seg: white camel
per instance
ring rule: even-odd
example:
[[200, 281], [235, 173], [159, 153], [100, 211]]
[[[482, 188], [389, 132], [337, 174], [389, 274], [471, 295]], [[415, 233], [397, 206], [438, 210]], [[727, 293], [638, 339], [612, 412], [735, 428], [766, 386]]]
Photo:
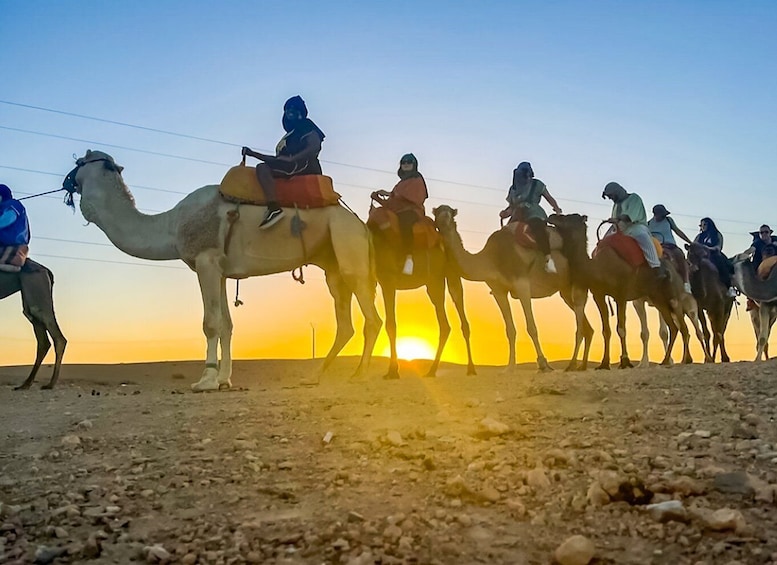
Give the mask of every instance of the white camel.
[[367, 368], [382, 323], [374, 304], [376, 284], [372, 246], [367, 228], [357, 216], [340, 205], [301, 210], [298, 215], [306, 227], [302, 233], [306, 245], [291, 234], [292, 212], [270, 230], [257, 229], [265, 210], [262, 206], [242, 205], [226, 202], [219, 196], [219, 185], [208, 185], [195, 190], [169, 211], [154, 215], [143, 214], [137, 210], [133, 198], [121, 176], [122, 167], [117, 165], [111, 156], [99, 151], [87, 151], [66, 178], [64, 189], [81, 194], [80, 207], [85, 219], [102, 229], [114, 245], [129, 255], [150, 260], [182, 260], [197, 274], [201, 290], [204, 312], [203, 330], [207, 340], [206, 364], [200, 380], [191, 386], [195, 392], [231, 387], [232, 362], [231, 353], [232, 324], [226, 293], [226, 279], [237, 279], [289, 271], [308, 263], [324, 269], [327, 285], [334, 300], [337, 326], [334, 342], [318, 373], [325, 370], [354, 334], [351, 312], [351, 297], [355, 294], [364, 317], [364, 346], [356, 376]]

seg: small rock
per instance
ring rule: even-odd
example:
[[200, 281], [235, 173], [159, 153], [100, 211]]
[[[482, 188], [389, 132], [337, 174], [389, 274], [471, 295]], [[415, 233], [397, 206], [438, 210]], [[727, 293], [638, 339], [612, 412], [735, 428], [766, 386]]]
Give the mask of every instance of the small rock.
[[77, 428], [80, 430], [88, 430], [92, 428], [93, 426], [92, 422], [88, 419], [84, 419], [77, 424]]
[[746, 528], [746, 523], [742, 514], [737, 510], [727, 508], [723, 508], [713, 512], [706, 517], [706, 524], [709, 529], [716, 531], [727, 531], [729, 530], [737, 532], [741, 531]]
[[170, 560], [171, 556], [169, 552], [161, 545], [154, 545], [152, 546], [147, 546], [143, 549], [143, 553], [145, 553], [147, 562], [152, 563], [157, 563], [166, 562]]
[[677, 500], [672, 500], [655, 504], [649, 504], [646, 508], [654, 519], [659, 522], [663, 523], [671, 521], [686, 522], [688, 521], [688, 514], [682, 502]]
[[322, 441], [325, 445], [326, 445], [330, 444], [332, 440], [334, 435], [332, 431], [327, 431], [325, 435], [323, 436]]
[[76, 447], [81, 445], [81, 441], [78, 435], [65, 435], [61, 440], [61, 445], [65, 447], [72, 448]]
[[402, 535], [402, 529], [396, 525], [392, 524], [387, 526], [383, 532], [383, 537], [391, 541], [397, 541]]
[[67, 552], [66, 548], [57, 547], [51, 548], [41, 544], [37, 549], [34, 555], [34, 563], [40, 565], [48, 564]]
[[535, 468], [527, 473], [527, 484], [536, 490], [540, 491], [549, 488], [551, 484], [543, 468]]
[[710, 438], [712, 434], [711, 433], [710, 431], [704, 430], [696, 430], [694, 433], [695, 436], [702, 438]]
[[555, 550], [554, 555], [556, 561], [561, 565], [587, 565], [593, 558], [595, 554], [595, 546], [589, 539], [581, 535], [575, 535], [566, 540]]
[[405, 444], [401, 434], [397, 431], [393, 430], [386, 433], [386, 441], [391, 445], [397, 447], [401, 446]]
[[478, 423], [478, 435], [485, 437], [489, 437], [502, 435], [507, 433], [511, 430], [509, 426], [491, 417], [486, 417]]
[[610, 496], [602, 488], [598, 481], [595, 481], [590, 484], [586, 497], [590, 504], [597, 506], [602, 506], [608, 504], [610, 501]]

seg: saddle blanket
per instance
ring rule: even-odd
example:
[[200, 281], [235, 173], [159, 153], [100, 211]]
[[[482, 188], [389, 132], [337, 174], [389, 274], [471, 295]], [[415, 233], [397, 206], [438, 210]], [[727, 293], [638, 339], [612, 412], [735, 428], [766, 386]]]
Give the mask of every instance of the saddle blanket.
[[[388, 230], [398, 246], [401, 240], [398, 218], [394, 212], [382, 206], [378, 206], [371, 209], [368, 216], [367, 226], [372, 230]], [[413, 245], [414, 249], [431, 249], [439, 244], [441, 237], [432, 219], [428, 217], [422, 217], [413, 224]]]
[[[616, 232], [601, 239], [598, 243], [592, 255], [594, 258], [603, 248], [610, 248], [614, 250], [616, 254], [635, 268], [645, 264], [646, 260], [642, 251], [635, 239], [620, 232]], [[656, 238], [652, 238], [655, 247], [659, 258], [663, 257], [663, 248]]]
[[[339, 204], [340, 195], [334, 191], [331, 177], [323, 175], [300, 175], [289, 178], [275, 178], [275, 186], [280, 207], [316, 208]], [[259, 205], [266, 205], [266, 199], [253, 167], [239, 165], [231, 168], [225, 175], [220, 184], [220, 192], [223, 198], [230, 201]]]

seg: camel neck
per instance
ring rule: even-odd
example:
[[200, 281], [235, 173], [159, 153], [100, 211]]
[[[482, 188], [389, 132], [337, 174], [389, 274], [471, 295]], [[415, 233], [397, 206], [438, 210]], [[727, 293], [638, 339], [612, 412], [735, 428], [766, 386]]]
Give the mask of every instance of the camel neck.
[[179, 259], [180, 255], [175, 244], [174, 220], [177, 213], [175, 208], [164, 213], [153, 215], [144, 214], [138, 211], [130, 194], [125, 190], [90, 189], [85, 187], [81, 198], [81, 209], [85, 218], [99, 227], [116, 247], [127, 254], [143, 259], [158, 260]]

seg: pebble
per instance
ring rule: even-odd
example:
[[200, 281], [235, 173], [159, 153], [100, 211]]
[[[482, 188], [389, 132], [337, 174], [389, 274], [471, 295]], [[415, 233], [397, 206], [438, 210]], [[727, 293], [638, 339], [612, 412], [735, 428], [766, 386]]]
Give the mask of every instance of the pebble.
[[556, 561], [561, 565], [588, 565], [595, 556], [595, 547], [592, 541], [581, 535], [575, 535], [566, 540], [555, 550], [554, 555]]

